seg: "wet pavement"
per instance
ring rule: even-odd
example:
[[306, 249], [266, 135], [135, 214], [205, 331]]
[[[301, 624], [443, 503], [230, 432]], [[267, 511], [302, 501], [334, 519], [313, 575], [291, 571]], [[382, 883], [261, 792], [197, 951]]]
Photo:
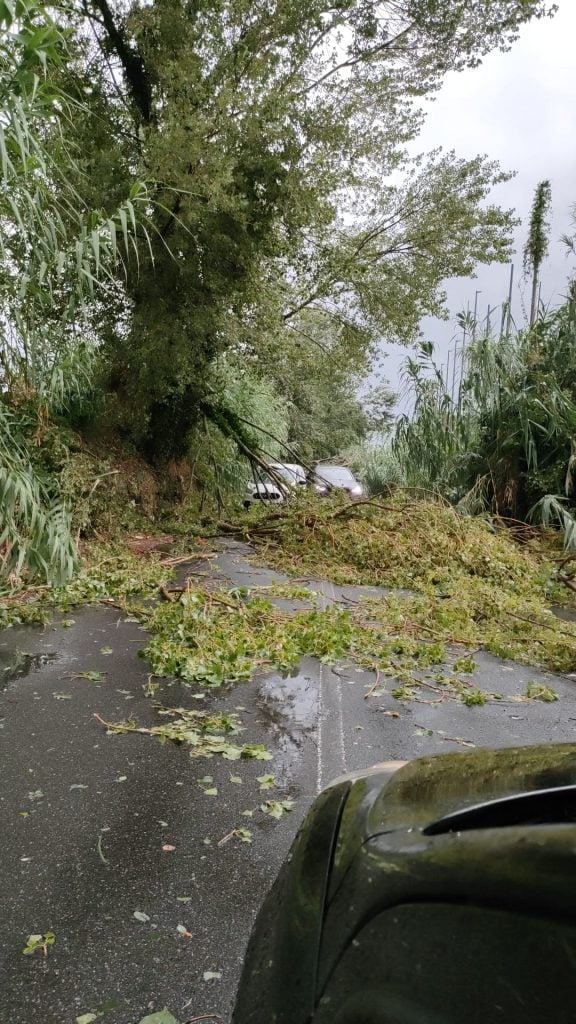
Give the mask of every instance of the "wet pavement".
[[[192, 759], [187, 749], [139, 735], [108, 736], [95, 715], [109, 722], [133, 718], [142, 726], [158, 724], [158, 716], [144, 691], [150, 666], [137, 655], [147, 640], [138, 623], [109, 606], [77, 609], [69, 626], [57, 622], [45, 629], [19, 626], [0, 634], [0, 821], [2, 825], [0, 963], [0, 1024], [74, 1024], [78, 1016], [92, 1012], [105, 1024], [136, 1024], [144, 1014], [167, 1007], [180, 1022], [208, 1013], [227, 1023], [251, 922], [284, 857], [300, 821], [317, 792], [335, 776], [388, 759], [465, 749], [467, 745], [506, 746], [525, 743], [572, 741], [576, 735], [576, 682], [477, 654], [476, 685], [503, 694], [503, 701], [473, 708], [447, 701], [439, 705], [397, 702], [388, 694], [363, 699], [375, 676], [343, 664], [333, 669], [305, 657], [295, 675], [269, 674], [224, 690], [208, 692], [166, 681], [154, 698], [169, 706], [238, 710], [245, 730], [241, 741], [264, 743], [274, 755], [274, 762]], [[284, 579], [280, 574], [250, 564], [246, 547], [229, 542], [215, 560], [210, 577], [244, 586], [264, 585]], [[241, 813], [256, 808], [266, 796], [294, 798], [294, 810], [279, 821]], [[560, 698], [555, 704], [512, 702], [533, 679], [553, 686]], [[311, 580], [309, 586], [322, 594], [321, 603], [352, 600], [373, 588], [339, 587]], [[47, 957], [21, 955], [28, 935], [51, 930], [57, 938]], [[261, 795], [255, 777], [273, 771], [281, 789]], [[220, 841], [239, 826], [251, 829], [253, 842]], [[210, 774], [218, 795], [207, 797], [196, 780]], [[206, 564], [181, 569], [182, 578], [195, 571], [205, 584]], [[101, 673], [90, 680], [79, 673]]]

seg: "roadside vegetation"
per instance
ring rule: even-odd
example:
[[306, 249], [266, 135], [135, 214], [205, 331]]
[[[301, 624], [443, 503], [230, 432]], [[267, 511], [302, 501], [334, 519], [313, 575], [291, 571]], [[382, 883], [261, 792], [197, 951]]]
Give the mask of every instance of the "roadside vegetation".
[[436, 152], [413, 160], [406, 151], [421, 129], [420, 100], [438, 90], [446, 71], [471, 67], [492, 48], [512, 45], [523, 22], [554, 13], [545, 0], [492, 3], [481, 11], [467, 2], [358, 4], [353, 0], [337, 7], [283, 0], [278, 5], [232, 3], [198, 7], [158, 0], [110, 7], [105, 0], [47, 6], [39, 0], [0, 4], [0, 572], [8, 584], [67, 581], [79, 566], [79, 544], [157, 518], [186, 498], [202, 514], [231, 507], [258, 461], [280, 456], [287, 444], [303, 464], [353, 449], [388, 422], [393, 397], [382, 381], [369, 401], [356, 398], [383, 338], [411, 344], [423, 315], [442, 311], [442, 279], [472, 273], [476, 264], [509, 259], [514, 215], [489, 201], [490, 189], [509, 175], [492, 161]]

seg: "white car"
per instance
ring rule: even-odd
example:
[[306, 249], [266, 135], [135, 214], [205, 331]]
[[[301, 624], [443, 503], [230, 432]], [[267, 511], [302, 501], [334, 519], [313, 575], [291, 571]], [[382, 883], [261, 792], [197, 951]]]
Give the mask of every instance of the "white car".
[[243, 503], [246, 509], [256, 501], [263, 501], [280, 503], [286, 500], [291, 490], [299, 486], [307, 486], [306, 473], [303, 467], [297, 464], [270, 463], [269, 467], [273, 472], [275, 476], [286, 482], [286, 486], [281, 486], [273, 476], [265, 474], [256, 477], [258, 482], [252, 481], [247, 485]]

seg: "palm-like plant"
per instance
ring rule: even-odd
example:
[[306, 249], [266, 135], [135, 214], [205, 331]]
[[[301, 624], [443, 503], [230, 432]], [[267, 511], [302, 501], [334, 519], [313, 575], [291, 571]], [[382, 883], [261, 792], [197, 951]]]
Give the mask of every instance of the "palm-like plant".
[[76, 337], [81, 334], [85, 309], [111, 282], [118, 263], [129, 259], [138, 231], [146, 231], [147, 188], [137, 182], [112, 216], [85, 209], [70, 181], [74, 158], [65, 138], [70, 117], [82, 116], [80, 105], [56, 85], [62, 64], [71, 60], [64, 8], [59, 8], [61, 21], [57, 22], [40, 0], [0, 0], [0, 569], [27, 569], [57, 581], [69, 576], [76, 556], [65, 505], [50, 503], [44, 483], [31, 466], [26, 447], [26, 433], [13, 401], [15, 388], [47, 409], [65, 404], [66, 396], [85, 383], [90, 370], [89, 345], [76, 346]]
[[536, 325], [540, 345], [535, 349], [532, 330], [521, 332], [513, 339], [481, 337], [467, 348], [460, 393], [452, 398], [447, 384], [428, 351], [424, 362], [409, 362], [411, 385], [415, 398], [414, 414], [399, 421], [393, 447], [411, 483], [436, 488], [458, 500], [468, 495], [468, 504], [476, 509], [479, 503], [503, 515], [525, 517], [536, 504], [549, 519], [554, 503], [541, 504], [542, 496], [561, 493], [572, 440], [576, 435], [576, 325], [573, 300]]

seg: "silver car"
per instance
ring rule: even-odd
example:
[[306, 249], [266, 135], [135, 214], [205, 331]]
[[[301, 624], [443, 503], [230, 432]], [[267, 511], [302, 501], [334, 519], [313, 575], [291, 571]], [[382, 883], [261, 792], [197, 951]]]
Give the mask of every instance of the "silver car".
[[364, 489], [348, 468], [340, 465], [319, 463], [314, 466], [310, 479], [311, 486], [318, 496], [326, 496], [335, 491], [346, 492], [352, 497], [362, 497], [365, 493]]

